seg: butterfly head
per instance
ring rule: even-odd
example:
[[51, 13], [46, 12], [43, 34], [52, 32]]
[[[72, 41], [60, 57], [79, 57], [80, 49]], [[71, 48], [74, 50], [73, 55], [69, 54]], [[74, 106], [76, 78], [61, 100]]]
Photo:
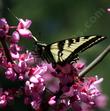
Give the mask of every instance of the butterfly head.
[[32, 36], [33, 40], [34, 38], [35, 44], [35, 52], [37, 52], [39, 54], [43, 51], [46, 45], [47, 44], [42, 43], [39, 41], [38, 41], [36, 37]]
[[34, 43], [36, 44], [35, 47], [35, 51], [39, 53], [40, 54], [44, 51], [46, 44], [41, 43], [39, 42]]

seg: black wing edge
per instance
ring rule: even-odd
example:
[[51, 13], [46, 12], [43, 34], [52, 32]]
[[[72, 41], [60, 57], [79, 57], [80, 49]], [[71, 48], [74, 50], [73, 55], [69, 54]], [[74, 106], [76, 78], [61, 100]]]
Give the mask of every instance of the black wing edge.
[[[93, 38], [92, 39], [79, 46], [78, 48], [76, 48], [74, 52], [72, 52], [72, 54], [65, 61], [65, 63], [70, 63], [73, 62], [77, 58], [79, 53], [82, 52], [88, 49], [89, 48], [102, 41], [107, 38], [106, 36], [101, 36], [101, 35], [96, 36], [95, 38]], [[89, 38], [90, 36], [85, 36], [85, 38]], [[92, 35], [91, 35], [92, 36]]]
[[[80, 51], [81, 52], [82, 52], [91, 47], [102, 41], [106, 39], [108, 37], [99, 35], [89, 41], [83, 44], [79, 47]], [[85, 38], [88, 37], [90, 36], [85, 36]], [[82, 48], [81, 49], [81, 47], [82, 47]]]

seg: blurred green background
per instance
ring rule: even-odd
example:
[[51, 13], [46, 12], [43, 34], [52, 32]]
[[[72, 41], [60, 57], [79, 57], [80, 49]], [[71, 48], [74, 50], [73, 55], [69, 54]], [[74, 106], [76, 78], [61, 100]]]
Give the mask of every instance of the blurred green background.
[[[7, 18], [8, 22], [12, 25], [16, 25], [17, 24], [17, 20], [16, 19], [7, 9], [8, 7], [17, 17], [25, 19], [31, 19], [32, 21], [31, 30], [34, 36], [36, 36], [40, 41], [48, 43], [60, 40], [74, 36], [93, 35], [103, 35], [108, 37], [108, 39], [96, 45], [95, 47], [91, 48], [80, 55], [80, 57], [85, 59], [88, 65], [101, 51], [103, 51], [105, 47], [110, 44], [110, 12], [107, 12], [107, 8], [109, 8], [110, 6], [110, 0], [60, 0], [0, 0], [0, 16], [3, 17]], [[108, 100], [110, 97], [110, 75], [109, 71], [110, 65], [110, 54], [108, 54], [105, 59], [92, 70], [88, 75], [99, 75], [99, 77], [103, 77], [104, 78], [104, 82], [102, 84], [102, 89], [104, 93], [108, 96]], [[21, 45], [25, 45], [27, 48], [32, 49], [33, 47], [33, 42], [32, 42], [28, 40], [23, 40]], [[107, 109], [110, 109], [110, 99], [106, 110], [107, 111]]]

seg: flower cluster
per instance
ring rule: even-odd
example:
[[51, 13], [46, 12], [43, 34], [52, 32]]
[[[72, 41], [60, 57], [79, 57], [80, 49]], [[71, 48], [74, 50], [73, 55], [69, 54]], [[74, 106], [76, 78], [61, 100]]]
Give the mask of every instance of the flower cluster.
[[[0, 41], [2, 45], [0, 49], [0, 67], [4, 69], [5, 73], [4, 71], [5, 78], [13, 83], [11, 88], [3, 88], [1, 82], [0, 99], [0, 107], [3, 108], [5, 107], [17, 98], [18, 98], [23, 96], [23, 100], [25, 105], [31, 105], [31, 107], [37, 111], [51, 110], [52, 111], [66, 111], [69, 109], [73, 109], [76, 111], [91, 111], [96, 108], [104, 108], [106, 104], [107, 97], [101, 93], [100, 84], [103, 80], [103, 78], [98, 78], [98, 76], [92, 77], [81, 77], [79, 76], [79, 72], [85, 67], [85, 63], [80, 60], [76, 62], [78, 63], [68, 64], [63, 65], [65, 66], [57, 65], [54, 69], [51, 64], [46, 63], [42, 62], [41, 64], [36, 64], [36, 60], [35, 62], [36, 57], [32, 54], [32, 52], [28, 50], [24, 51], [23, 47], [19, 46], [20, 39], [24, 37], [25, 38], [30, 39], [32, 38], [32, 34], [30, 30], [28, 29], [32, 23], [30, 19], [25, 21], [23, 19], [19, 19], [18, 22], [19, 22], [17, 26], [9, 26], [6, 20], [7, 19], [1, 18], [0, 21]], [[14, 84], [19, 82], [19, 86], [16, 88], [13, 84]], [[10, 30], [14, 29], [12, 30], [14, 30], [10, 35]]]
[[[55, 73], [52, 73], [55, 78], [56, 76], [59, 80], [59, 86], [58, 91], [55, 95], [50, 98], [49, 103], [51, 106], [57, 104], [57, 106], [60, 106], [54, 111], [66, 111], [70, 108], [74, 109], [75, 111], [91, 111], [96, 108], [104, 108], [106, 104], [106, 101], [107, 99], [105, 95], [102, 95], [100, 87], [99, 87], [101, 82], [103, 81], [103, 78], [100, 78], [99, 80], [98, 76], [92, 77], [86, 77], [82, 78], [78, 76], [80, 70], [81, 71], [84, 67], [84, 63], [81, 62], [83, 61], [78, 61], [78, 62], [72, 65], [68, 64], [62, 67], [58, 65], [56, 70], [59, 70], [60, 72], [59, 74]], [[99, 105], [97, 104], [101, 102], [98, 102], [102, 100], [101, 105]], [[98, 99], [100, 98], [100, 100]], [[102, 103], [104, 103], [103, 105]], [[103, 98], [105, 99], [102, 99]], [[86, 110], [85, 109], [86, 107]]]
[[[23, 83], [22, 85], [24, 86], [19, 86], [19, 89], [16, 89], [16, 93], [17, 92], [20, 90], [22, 90], [22, 92], [25, 92], [24, 102], [26, 104], [31, 104], [33, 108], [37, 108], [39, 104], [39, 101], [41, 101], [41, 94], [45, 89], [44, 80], [41, 75], [41, 74], [46, 72], [47, 68], [43, 66], [42, 67], [36, 66], [34, 64], [34, 57], [31, 52], [27, 51], [23, 52], [23, 48], [17, 44], [19, 43], [19, 42], [22, 37], [29, 38], [33, 37], [32, 36], [32, 34], [30, 30], [28, 29], [31, 24], [31, 21], [29, 20], [23, 21], [25, 20], [19, 19], [19, 21], [18, 26], [9, 26], [6, 20], [7, 19], [2, 18], [1, 20], [0, 18], [0, 39], [2, 46], [2, 47], [0, 50], [0, 65], [4, 70], [5, 68], [5, 73], [4, 73], [6, 78], [14, 83], [18, 82], [22, 82]], [[0, 106], [2, 107], [6, 107], [8, 102], [9, 102], [10, 95], [8, 91], [9, 90], [3, 90], [1, 95], [0, 96]], [[10, 29], [16, 29], [14, 30], [16, 31], [12, 32], [11, 36], [7, 34], [9, 34]], [[16, 99], [16, 94], [13, 93], [12, 95], [13, 101], [15, 97]], [[9, 89], [13, 92], [13, 88]], [[31, 95], [31, 100], [29, 101], [30, 98], [29, 98]]]

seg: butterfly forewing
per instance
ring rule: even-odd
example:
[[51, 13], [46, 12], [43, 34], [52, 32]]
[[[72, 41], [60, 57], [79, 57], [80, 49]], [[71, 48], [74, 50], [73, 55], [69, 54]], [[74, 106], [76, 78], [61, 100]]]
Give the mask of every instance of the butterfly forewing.
[[56, 63], [66, 62], [69, 63], [73, 61], [77, 58], [79, 52], [81, 52], [92, 46], [97, 43], [103, 40], [104, 39], [106, 38], [102, 36], [85, 36], [83, 37], [79, 37], [74, 39], [74, 38], [64, 40], [60, 41], [47, 45], [47, 46], [50, 51], [51, 57], [53, 58], [52, 60]]

